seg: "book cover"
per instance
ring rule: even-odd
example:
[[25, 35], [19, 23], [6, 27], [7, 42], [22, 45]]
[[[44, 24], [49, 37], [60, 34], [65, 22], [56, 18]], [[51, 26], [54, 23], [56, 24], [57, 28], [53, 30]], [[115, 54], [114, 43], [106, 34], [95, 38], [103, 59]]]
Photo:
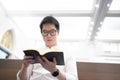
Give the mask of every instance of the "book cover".
[[35, 63], [39, 63], [39, 62], [36, 57], [38, 56], [41, 57], [45, 57], [50, 61], [52, 62], [54, 57], [56, 58], [57, 65], [64, 65], [64, 56], [63, 52], [57, 51], [52, 51], [48, 52], [43, 55], [39, 55], [41, 54], [36, 50], [23, 50], [23, 52], [24, 52], [26, 56], [33, 56], [33, 59], [35, 59]]

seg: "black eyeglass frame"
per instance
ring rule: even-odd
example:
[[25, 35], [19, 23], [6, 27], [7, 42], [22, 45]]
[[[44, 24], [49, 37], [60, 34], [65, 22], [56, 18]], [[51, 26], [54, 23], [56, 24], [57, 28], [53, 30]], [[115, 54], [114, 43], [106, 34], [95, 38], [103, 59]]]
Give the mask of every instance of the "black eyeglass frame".
[[45, 30], [42, 30], [42, 35], [44, 36], [48, 36], [49, 33], [51, 36], [55, 36], [57, 31], [58, 30], [53, 29], [49, 31]]

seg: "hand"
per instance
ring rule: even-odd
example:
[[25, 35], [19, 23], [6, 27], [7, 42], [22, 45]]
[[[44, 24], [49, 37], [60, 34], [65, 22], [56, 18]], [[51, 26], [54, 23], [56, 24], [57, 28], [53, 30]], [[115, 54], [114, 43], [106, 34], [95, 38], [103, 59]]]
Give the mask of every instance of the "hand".
[[23, 61], [23, 65], [22, 63], [23, 67], [27, 68], [29, 65], [30, 64], [34, 63], [34, 60], [32, 56], [24, 56]]
[[44, 68], [52, 73], [57, 70], [56, 65], [56, 60], [57, 59], [53, 58], [53, 62], [52, 62], [47, 59], [48, 58], [42, 57], [40, 58], [39, 59], [39, 60], [41, 64]]

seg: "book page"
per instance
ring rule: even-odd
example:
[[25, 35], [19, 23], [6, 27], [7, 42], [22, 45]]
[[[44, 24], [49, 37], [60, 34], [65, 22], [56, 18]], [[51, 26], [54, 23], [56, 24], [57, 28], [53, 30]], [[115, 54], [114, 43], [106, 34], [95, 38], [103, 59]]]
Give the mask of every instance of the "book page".
[[61, 50], [57, 48], [51, 48], [53, 49], [48, 49], [44, 51], [40, 52], [40, 55], [43, 55], [47, 53], [48, 52], [61, 52]]

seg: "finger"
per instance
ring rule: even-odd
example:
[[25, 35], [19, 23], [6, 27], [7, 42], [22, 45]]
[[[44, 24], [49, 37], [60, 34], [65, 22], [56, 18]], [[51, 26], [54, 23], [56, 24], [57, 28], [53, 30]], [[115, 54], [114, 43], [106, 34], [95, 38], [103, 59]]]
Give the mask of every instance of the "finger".
[[54, 56], [53, 61], [56, 65], [57, 63], [56, 58]]
[[23, 63], [34, 63], [36, 61], [32, 59], [25, 59], [24, 58]]
[[49, 63], [49, 60], [45, 57], [41, 58], [45, 61], [43, 62]]
[[38, 57], [39, 62], [43, 65], [44, 64], [44, 60], [41, 58], [43, 57], [39, 58]]
[[23, 60], [22, 64], [26, 67], [30, 65], [28, 64], [33, 64], [34, 62], [34, 60]]
[[33, 56], [24, 56], [24, 59], [33, 59]]

